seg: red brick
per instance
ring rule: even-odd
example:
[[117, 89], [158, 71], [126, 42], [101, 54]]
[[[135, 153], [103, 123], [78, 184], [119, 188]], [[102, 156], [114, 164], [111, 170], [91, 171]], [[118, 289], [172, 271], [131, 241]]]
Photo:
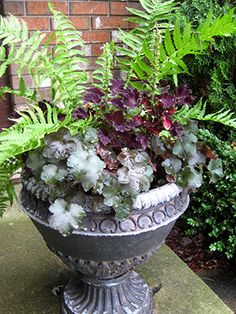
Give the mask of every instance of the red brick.
[[0, 119], [3, 120], [8, 118], [11, 112], [11, 108], [10, 97], [8, 95], [4, 95], [6, 96], [0, 100]]
[[13, 96], [13, 98], [14, 104], [18, 104], [15, 106], [16, 109], [17, 105], [22, 105], [26, 103], [26, 99], [24, 97], [18, 96]]
[[120, 16], [111, 16], [109, 17], [97, 17], [92, 18], [92, 24], [94, 29], [111, 29], [124, 28], [128, 28], [128, 23], [129, 22], [125, 21], [124, 17]]
[[87, 32], [82, 32], [82, 37], [85, 42], [90, 43], [102, 43], [106, 42], [110, 40], [110, 32], [108, 31], [85, 31]]
[[[48, 7], [48, 3], [46, 2], [37, 1], [33, 2], [28, 2], [27, 5], [27, 11], [28, 15], [46, 15], [50, 14]], [[69, 13], [68, 12], [68, 6], [66, 2], [53, 2], [54, 7], [59, 11], [63, 12], [65, 14]]]
[[[9, 67], [9, 71], [11, 75], [17, 75], [17, 72], [19, 68], [19, 65], [15, 64], [11, 64]], [[27, 69], [24, 69], [22, 73], [22, 75], [28, 74]]]
[[88, 17], [69, 17], [69, 18], [73, 24], [75, 28], [79, 30], [82, 29], [89, 29], [90, 27], [90, 18]]
[[91, 52], [92, 56], [99, 56], [102, 52], [102, 50], [103, 44], [95, 43], [96, 44], [92, 44], [91, 48]]
[[132, 2], [134, 3], [126, 2], [110, 2], [110, 14], [113, 15], [131, 15], [131, 13], [126, 9], [129, 8], [135, 8], [133, 9], [143, 10], [141, 4], [138, 2]]
[[[13, 89], [18, 89], [19, 87], [19, 80], [17, 76], [12, 76], [11, 79], [11, 85]], [[25, 82], [25, 85], [29, 87], [33, 86], [32, 85], [32, 80], [30, 76], [28, 75], [24, 76], [22, 76]]]
[[111, 2], [110, 5], [110, 14], [113, 15], [127, 15], [128, 13], [127, 8], [126, 10], [127, 4], [127, 2]]
[[88, 2], [72, 2], [71, 5], [71, 11], [70, 11], [72, 15], [76, 14], [85, 15], [107, 15], [109, 12], [109, 3], [107, 2], [98, 2], [90, 1]]
[[29, 30], [48, 30], [49, 28], [49, 18], [47, 17], [25, 17], [23, 18], [27, 24]]
[[51, 88], [42, 88], [38, 90], [39, 99], [42, 99], [40, 100], [45, 99], [50, 100], [52, 99]]
[[4, 13], [6, 14], [10, 14], [8, 13], [15, 15], [24, 15], [24, 4], [23, 2], [13, 1], [8, 2], [4, 1], [3, 4], [4, 2]]
[[132, 29], [137, 27], [137, 24], [133, 22], [129, 22], [129, 29]]
[[13, 123], [11, 121], [7, 120], [1, 120], [0, 123], [0, 131], [4, 128], [10, 127], [9, 126]]

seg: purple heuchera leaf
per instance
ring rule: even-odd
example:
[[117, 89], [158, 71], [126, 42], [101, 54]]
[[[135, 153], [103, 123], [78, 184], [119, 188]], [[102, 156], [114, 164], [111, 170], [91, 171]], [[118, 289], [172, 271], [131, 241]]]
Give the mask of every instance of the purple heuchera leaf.
[[111, 138], [106, 133], [104, 130], [100, 129], [98, 132], [98, 136], [101, 143], [105, 146], [107, 146], [110, 142], [111, 144]]
[[72, 114], [72, 117], [76, 119], [84, 119], [88, 117], [88, 115], [87, 111], [80, 107], [79, 107], [75, 109]]
[[123, 98], [123, 102], [124, 106], [131, 108], [133, 108], [137, 107], [141, 104], [142, 100], [141, 96], [138, 90], [130, 87], [127, 87], [122, 93]]
[[182, 138], [184, 132], [183, 127], [179, 122], [175, 121], [174, 123], [173, 121], [170, 131], [171, 135], [176, 136], [180, 138]]
[[140, 120], [135, 117], [131, 119], [127, 120], [124, 119], [124, 114], [122, 110], [119, 110], [107, 115], [106, 113], [105, 118], [110, 125], [112, 125], [117, 132], [126, 132], [131, 130], [139, 126], [141, 122], [140, 121]]
[[176, 103], [180, 105], [189, 104], [191, 104], [193, 102], [194, 98], [192, 95], [192, 91], [185, 83], [185, 85], [178, 87], [175, 91], [175, 95]]
[[100, 104], [104, 95], [104, 93], [98, 88], [93, 87], [93, 88], [88, 89], [86, 92], [86, 93], [84, 97], [84, 101], [86, 104], [91, 102], [92, 103], [96, 104]]
[[150, 140], [148, 136], [142, 134], [138, 134], [136, 137], [136, 141], [140, 144], [140, 148], [144, 149], [145, 150], [150, 142]]
[[164, 110], [165, 109], [170, 108], [174, 106], [176, 103], [176, 101], [174, 95], [169, 94], [166, 92], [162, 94], [160, 98], [161, 103], [162, 102]]
[[120, 109], [124, 109], [124, 100], [120, 97], [115, 97], [117, 98], [113, 98], [111, 101], [112, 104]]
[[124, 84], [123, 80], [118, 80], [113, 83], [111, 89], [113, 97], [115, 95], [118, 97], [114, 97], [111, 101], [112, 104], [120, 109], [124, 109], [125, 107], [134, 108], [140, 106], [142, 102], [142, 98], [140, 93], [138, 90], [131, 87], [128, 87], [124, 89]]
[[110, 86], [111, 94], [114, 95], [115, 95], [119, 93], [123, 90], [124, 86], [124, 81], [122, 79], [118, 80], [112, 79], [111, 82], [111, 88]]

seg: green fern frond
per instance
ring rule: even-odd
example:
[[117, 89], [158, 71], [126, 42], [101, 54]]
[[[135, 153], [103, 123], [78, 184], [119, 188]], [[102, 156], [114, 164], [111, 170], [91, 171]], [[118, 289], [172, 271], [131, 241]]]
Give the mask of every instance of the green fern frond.
[[234, 33], [236, 32], [235, 13], [235, 8], [233, 8], [226, 14], [213, 19], [213, 16], [212, 11], [210, 11], [205, 21], [205, 22], [200, 24], [197, 29], [197, 33], [199, 33], [200, 39], [204, 41], [210, 41], [212, 37], [217, 36], [230, 36]]
[[0, 166], [7, 160], [11, 157], [17, 156], [23, 154], [23, 153], [37, 148], [43, 145], [43, 139], [45, 135], [50, 133], [55, 132], [60, 128], [67, 124], [70, 117], [69, 113], [62, 122], [58, 117], [58, 108], [47, 105], [47, 111], [46, 116], [43, 112], [38, 106], [32, 106], [32, 108], [27, 109], [23, 111], [17, 112], [21, 116], [19, 119], [15, 120], [17, 123], [7, 129], [3, 130], [0, 134]]
[[[59, 80], [56, 86], [54, 86], [55, 95], [55, 99], [62, 101], [66, 101], [73, 102], [77, 105], [85, 88], [85, 84], [87, 81], [87, 75], [85, 71], [81, 71], [81, 68], [86, 68], [87, 60], [85, 57], [85, 53], [84, 51], [85, 45], [79, 33], [75, 28], [69, 19], [62, 13], [54, 9], [53, 5], [49, 2], [49, 9], [53, 15], [55, 26], [56, 45], [52, 53], [53, 56], [52, 61], [53, 65], [56, 69]], [[66, 92], [63, 96], [63, 91], [60, 91], [60, 87], [61, 81], [66, 88]]]
[[[35, 69], [39, 64], [42, 55], [45, 54], [45, 50], [41, 51], [40, 45], [45, 37], [45, 34], [43, 34], [39, 31], [35, 32], [31, 37], [26, 24], [24, 20], [16, 18], [17, 17], [11, 15], [7, 18], [0, 16], [0, 36], [1, 44], [0, 51], [1, 49], [0, 58], [0, 74], [3, 75], [10, 64], [15, 64], [19, 65], [18, 74], [20, 77], [25, 67], [31, 74], [34, 78]], [[6, 53], [6, 48], [4, 47], [8, 47], [8, 53]]]
[[[209, 12], [206, 21], [199, 26], [196, 31], [192, 29], [192, 24], [185, 21], [181, 27], [178, 18], [176, 21], [174, 27], [168, 22], [169, 15], [166, 10], [169, 2], [164, 2], [160, 10], [148, 1], [143, 6], [144, 8], [150, 10], [143, 13], [130, 10], [138, 17], [139, 26], [135, 31], [126, 32], [122, 31], [120, 38], [125, 47], [119, 50], [125, 56], [120, 61], [123, 70], [128, 73], [128, 83], [132, 77], [141, 80], [145, 80], [148, 82], [150, 91], [155, 90], [156, 83], [168, 76], [173, 76], [175, 82], [177, 82], [177, 75], [181, 73], [188, 73], [188, 67], [185, 61], [185, 56], [193, 54], [199, 54], [203, 53], [215, 36], [229, 36], [236, 33], [236, 20], [234, 16], [234, 10], [229, 11], [228, 13], [215, 19], [211, 18], [213, 13]], [[159, 45], [155, 45], [156, 49], [153, 49], [153, 43], [158, 31]], [[150, 20], [154, 21], [157, 16], [155, 28]], [[159, 4], [159, 0], [152, 0], [152, 3]], [[169, 5], [174, 8], [172, 1]], [[150, 11], [152, 6], [154, 11]], [[163, 19], [165, 21], [162, 25]]]
[[128, 32], [120, 30], [120, 34], [119, 38], [125, 47], [117, 48], [121, 56], [118, 60], [121, 67], [127, 74], [126, 84], [128, 84], [132, 78], [148, 79], [148, 76], [143, 73], [142, 68], [138, 65], [138, 61], [142, 60], [146, 57], [152, 55], [150, 48], [152, 41], [153, 32], [158, 28], [161, 36], [165, 29], [171, 27], [170, 19], [173, 13], [176, 8], [173, 0], [168, 1], [154, 0], [140, 0], [140, 3], [145, 11], [128, 8], [127, 9], [135, 16], [128, 19], [129, 21], [134, 22], [139, 26]]
[[0, 216], [1, 218], [6, 208], [13, 203], [13, 199], [16, 198], [15, 189], [14, 191], [14, 186], [11, 179], [16, 170], [18, 170], [21, 166], [22, 164], [20, 160], [21, 159], [11, 158], [7, 160], [6, 160], [4, 164], [0, 165]]
[[203, 53], [205, 49], [209, 47], [209, 43], [213, 40], [214, 36], [230, 36], [236, 33], [236, 20], [233, 13], [233, 9], [226, 14], [215, 19], [213, 19], [211, 11], [209, 13], [205, 21], [194, 31], [190, 23], [186, 22], [182, 28], [181, 28], [178, 20], [176, 20], [173, 31], [166, 30], [161, 49], [162, 53], [161, 58], [162, 62], [159, 75], [159, 81], [168, 75], [176, 75], [184, 72], [188, 74], [187, 64], [183, 61], [186, 55]]
[[[32, 88], [37, 90], [41, 87], [42, 83], [46, 80], [50, 82], [54, 103], [58, 103], [63, 102], [67, 110], [72, 107], [77, 105], [81, 100], [81, 95], [84, 90], [84, 85], [87, 81], [87, 76], [85, 71], [81, 71], [86, 61], [83, 53], [84, 44], [79, 34], [65, 15], [55, 10], [51, 4], [48, 5], [52, 13], [56, 25], [56, 29], [52, 36], [43, 44], [46, 35], [39, 31], [35, 32], [31, 35], [24, 20], [11, 16], [7, 18], [0, 16], [0, 75], [4, 74], [10, 64], [18, 65], [17, 74], [20, 80], [23, 71], [27, 71], [30, 75], [32, 79]], [[56, 38], [56, 45], [52, 52], [48, 47], [52, 42], [54, 35]], [[8, 53], [6, 53], [6, 45], [8, 48]], [[36, 95], [39, 100], [41, 95]], [[32, 91], [31, 95], [35, 95]]]
[[97, 60], [96, 63], [98, 67], [93, 73], [93, 85], [101, 89], [105, 94], [106, 96], [109, 91], [110, 84], [110, 82], [113, 76], [112, 71], [114, 67], [114, 51], [115, 47], [113, 41], [109, 42], [111, 43], [106, 43], [103, 47], [103, 51], [102, 53]]
[[193, 107], [192, 108], [187, 105], [183, 106], [180, 110], [176, 111], [173, 117], [174, 119], [184, 125], [186, 125], [189, 120], [189, 119], [193, 119], [203, 121], [211, 121], [223, 124], [230, 127], [236, 128], [236, 118], [234, 113], [229, 110], [224, 111], [226, 110], [223, 109], [217, 112], [210, 114], [206, 114], [206, 107], [207, 103], [202, 104], [202, 100], [201, 100]]

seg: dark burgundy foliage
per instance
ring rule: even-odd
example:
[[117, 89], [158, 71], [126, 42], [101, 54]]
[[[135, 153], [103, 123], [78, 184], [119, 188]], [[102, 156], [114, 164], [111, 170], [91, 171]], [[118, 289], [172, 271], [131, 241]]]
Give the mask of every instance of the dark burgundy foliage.
[[170, 132], [172, 136], [177, 136], [178, 138], [182, 138], [183, 136], [183, 129], [182, 125], [178, 122], [174, 121], [176, 122], [173, 122], [171, 128], [170, 127]]
[[113, 79], [112, 81], [111, 79], [111, 86], [110, 91], [111, 89], [111, 95], [115, 96], [116, 95], [123, 90], [124, 86], [124, 81], [122, 79], [118, 80]]
[[176, 104], [176, 100], [174, 95], [173, 94], [169, 94], [166, 92], [160, 96], [160, 101], [162, 102], [164, 110], [165, 109], [172, 107]]
[[181, 105], [188, 104], [192, 104], [195, 98], [192, 94], [192, 90], [185, 84], [186, 85], [181, 86], [177, 88], [176, 87], [175, 94], [176, 104]]
[[171, 92], [169, 86], [164, 87], [161, 95], [156, 97], [154, 101], [151, 100], [147, 93], [139, 91], [131, 86], [125, 87], [124, 80], [111, 80], [110, 94], [106, 98], [102, 91], [98, 88], [93, 87], [88, 89], [84, 98], [85, 105], [84, 108], [79, 107], [73, 113], [73, 118], [78, 119], [85, 119], [92, 110], [100, 129], [98, 129], [98, 136], [102, 147], [111, 152], [113, 148], [118, 151], [123, 147], [127, 147], [131, 149], [148, 149], [151, 139], [155, 135], [159, 135], [161, 131], [166, 130], [174, 137], [182, 138], [183, 133], [183, 129], [181, 125], [173, 120], [173, 115], [178, 108], [184, 104], [188, 104], [192, 102], [193, 98], [191, 90], [185, 85]]
[[165, 109], [170, 108], [177, 105], [192, 104], [194, 98], [192, 95], [192, 90], [187, 87], [189, 86], [186, 85], [184, 85], [180, 87], [177, 87], [173, 93], [170, 93], [168, 89], [164, 89], [166, 90], [159, 96], [159, 99], [163, 105], [164, 110]]
[[93, 87], [94, 88], [89, 88], [86, 93], [84, 97], [84, 100], [85, 104], [89, 103], [96, 104], [98, 105], [102, 103], [103, 97], [105, 96], [104, 94], [99, 88]]
[[135, 108], [140, 106], [142, 102], [142, 98], [141, 95], [138, 90], [134, 89], [130, 87], [127, 87], [127, 88], [119, 92], [116, 96], [116, 97], [111, 100], [111, 103], [115, 106], [121, 109], [130, 108]]
[[105, 146], [109, 144], [110, 142], [111, 144], [111, 139], [107, 133], [106, 135], [106, 132], [102, 129], [101, 128], [98, 132], [98, 136], [101, 143]]
[[140, 144], [141, 147], [139, 148], [142, 148], [144, 150], [146, 149], [150, 142], [150, 140], [149, 136], [142, 134], [138, 134], [136, 137], [136, 142]]
[[84, 109], [80, 107], [77, 108], [73, 111], [72, 116], [75, 119], [84, 119], [88, 117], [88, 112]]
[[126, 132], [131, 130], [141, 125], [138, 119], [134, 117], [135, 118], [129, 119], [125, 119], [124, 112], [125, 111], [119, 110], [107, 115], [106, 113], [105, 118], [107, 121], [107, 123], [114, 127], [114, 129], [118, 132]]

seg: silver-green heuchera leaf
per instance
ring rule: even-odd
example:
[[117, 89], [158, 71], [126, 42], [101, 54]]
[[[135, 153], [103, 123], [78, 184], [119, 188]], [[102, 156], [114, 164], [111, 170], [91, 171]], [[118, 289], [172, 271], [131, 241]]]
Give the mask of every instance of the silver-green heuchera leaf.
[[137, 150], [131, 150], [127, 148], [123, 148], [121, 153], [119, 154], [117, 158], [123, 166], [117, 171], [118, 181], [123, 185], [127, 186], [127, 189], [132, 193], [137, 194], [143, 191], [147, 191], [150, 189], [150, 185], [153, 179], [153, 171], [150, 158], [146, 152]]
[[207, 168], [209, 171], [210, 181], [211, 183], [215, 183], [219, 178], [224, 176], [223, 171], [222, 163], [221, 159], [211, 159], [209, 162], [208, 166], [207, 164]]
[[75, 136], [71, 136], [68, 130], [64, 128], [60, 129], [60, 130], [45, 137], [45, 147], [43, 151], [43, 153], [44, 157], [49, 158], [64, 159], [68, 157], [71, 153], [77, 149], [80, 144], [79, 139]]
[[41, 179], [48, 185], [52, 185], [56, 183], [57, 182], [62, 182], [66, 177], [68, 173], [66, 170], [67, 169], [61, 169], [56, 166], [57, 165], [52, 164], [48, 164], [43, 166], [41, 174]]
[[46, 162], [46, 158], [42, 155], [42, 149], [37, 149], [28, 153], [28, 157], [26, 161], [27, 168], [28, 167], [29, 167], [34, 175], [38, 176], [40, 173], [42, 168]]
[[175, 176], [180, 169], [181, 169], [182, 165], [182, 161], [176, 157], [171, 157], [171, 158], [164, 160], [161, 164], [161, 166], [165, 168], [166, 173], [169, 175]]
[[177, 173], [177, 184], [183, 187], [193, 188], [197, 188], [201, 186], [202, 182], [202, 172], [200, 172], [193, 168], [194, 167], [187, 166]]
[[71, 154], [67, 161], [67, 167], [68, 165], [70, 171], [74, 178], [78, 182], [82, 184], [84, 190], [87, 191], [91, 189], [96, 183], [100, 176], [102, 171], [105, 167], [105, 163], [96, 155], [90, 151], [90, 153], [84, 149], [82, 148], [77, 150]]
[[80, 205], [72, 203], [71, 204], [67, 202], [63, 199], [56, 199], [53, 204], [49, 207], [49, 211], [53, 214], [50, 216], [49, 221], [50, 225], [64, 235], [66, 235], [72, 231], [72, 230], [77, 229], [82, 225], [83, 218], [84, 218], [86, 214], [84, 210]]

